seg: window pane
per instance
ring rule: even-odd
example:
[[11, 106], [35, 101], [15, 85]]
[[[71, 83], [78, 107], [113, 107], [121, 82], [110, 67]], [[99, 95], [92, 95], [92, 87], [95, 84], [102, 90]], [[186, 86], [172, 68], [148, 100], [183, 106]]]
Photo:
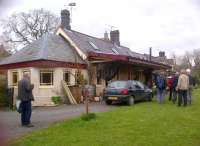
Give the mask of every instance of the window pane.
[[12, 79], [13, 85], [17, 85], [18, 79], [18, 72], [13, 72]]
[[70, 73], [69, 72], [65, 72], [64, 75], [64, 80], [68, 85], [70, 82]]
[[43, 85], [53, 85], [53, 72], [41, 72], [40, 75], [40, 84]]

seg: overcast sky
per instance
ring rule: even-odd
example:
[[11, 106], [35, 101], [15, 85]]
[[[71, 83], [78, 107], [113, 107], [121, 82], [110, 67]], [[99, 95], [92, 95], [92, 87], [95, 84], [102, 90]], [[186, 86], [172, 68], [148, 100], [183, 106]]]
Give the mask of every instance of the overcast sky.
[[121, 44], [126, 46], [137, 52], [144, 53], [148, 53], [149, 47], [153, 47], [153, 55], [157, 55], [159, 51], [165, 51], [169, 55], [174, 52], [177, 54], [183, 54], [185, 50], [189, 51], [195, 49], [200, 48], [200, 0], [75, 0], [73, 1], [65, 0], [0, 0], [0, 17], [7, 17], [15, 12], [25, 11], [36, 8], [44, 8], [50, 10], [60, 16], [60, 10], [65, 8], [71, 2], [76, 2], [77, 6], [73, 8], [72, 29], [91, 35], [99, 37], [103, 37], [103, 33], [110, 30], [112, 25], [116, 29], [120, 29], [120, 36]]

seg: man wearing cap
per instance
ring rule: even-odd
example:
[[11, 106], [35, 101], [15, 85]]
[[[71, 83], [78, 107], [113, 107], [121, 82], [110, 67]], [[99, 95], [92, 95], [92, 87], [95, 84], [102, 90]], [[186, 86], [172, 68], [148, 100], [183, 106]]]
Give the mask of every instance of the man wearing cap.
[[176, 88], [179, 93], [178, 100], [178, 106], [181, 106], [182, 102], [182, 98], [183, 100], [184, 106], [187, 106], [187, 94], [189, 86], [189, 78], [187, 74], [186, 75], [186, 71], [187, 70], [183, 69], [181, 71], [180, 77], [179, 75], [178, 81], [177, 88]]

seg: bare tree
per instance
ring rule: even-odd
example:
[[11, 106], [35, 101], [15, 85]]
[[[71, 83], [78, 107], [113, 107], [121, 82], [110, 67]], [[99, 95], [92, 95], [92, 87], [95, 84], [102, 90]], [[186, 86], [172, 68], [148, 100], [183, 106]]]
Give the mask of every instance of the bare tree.
[[182, 68], [190, 68], [191, 69], [193, 65], [194, 60], [193, 55], [193, 54], [189, 52], [185, 52], [185, 53], [181, 58], [181, 63], [180, 63]]
[[198, 67], [196, 66], [200, 67], [200, 49], [195, 49], [193, 53], [194, 61], [195, 66]]
[[15, 14], [14, 14], [6, 20], [3, 20], [1, 23], [3, 24], [4, 32], [3, 30], [3, 35], [6, 41], [6, 42], [10, 43], [16, 47], [22, 47], [25, 45], [29, 44], [33, 41], [36, 40], [46, 33], [50, 33], [55, 31], [56, 28], [59, 24], [60, 19], [58, 16], [47, 10], [41, 9], [33, 9], [35, 10], [31, 10], [28, 12], [27, 13], [23, 12]]

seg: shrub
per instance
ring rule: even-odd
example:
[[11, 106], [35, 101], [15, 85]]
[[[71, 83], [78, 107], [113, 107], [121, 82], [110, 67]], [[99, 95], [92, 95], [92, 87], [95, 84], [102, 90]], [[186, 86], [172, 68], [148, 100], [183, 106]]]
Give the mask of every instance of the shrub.
[[5, 75], [1, 75], [0, 73], [0, 106], [8, 106], [9, 101], [8, 100], [6, 86], [6, 76]]
[[91, 113], [87, 114], [83, 114], [81, 117], [81, 119], [85, 121], [89, 121], [93, 119], [96, 119], [96, 114], [94, 113]]
[[52, 96], [51, 100], [55, 103], [53, 104], [61, 104], [61, 100], [62, 101], [60, 96]]

